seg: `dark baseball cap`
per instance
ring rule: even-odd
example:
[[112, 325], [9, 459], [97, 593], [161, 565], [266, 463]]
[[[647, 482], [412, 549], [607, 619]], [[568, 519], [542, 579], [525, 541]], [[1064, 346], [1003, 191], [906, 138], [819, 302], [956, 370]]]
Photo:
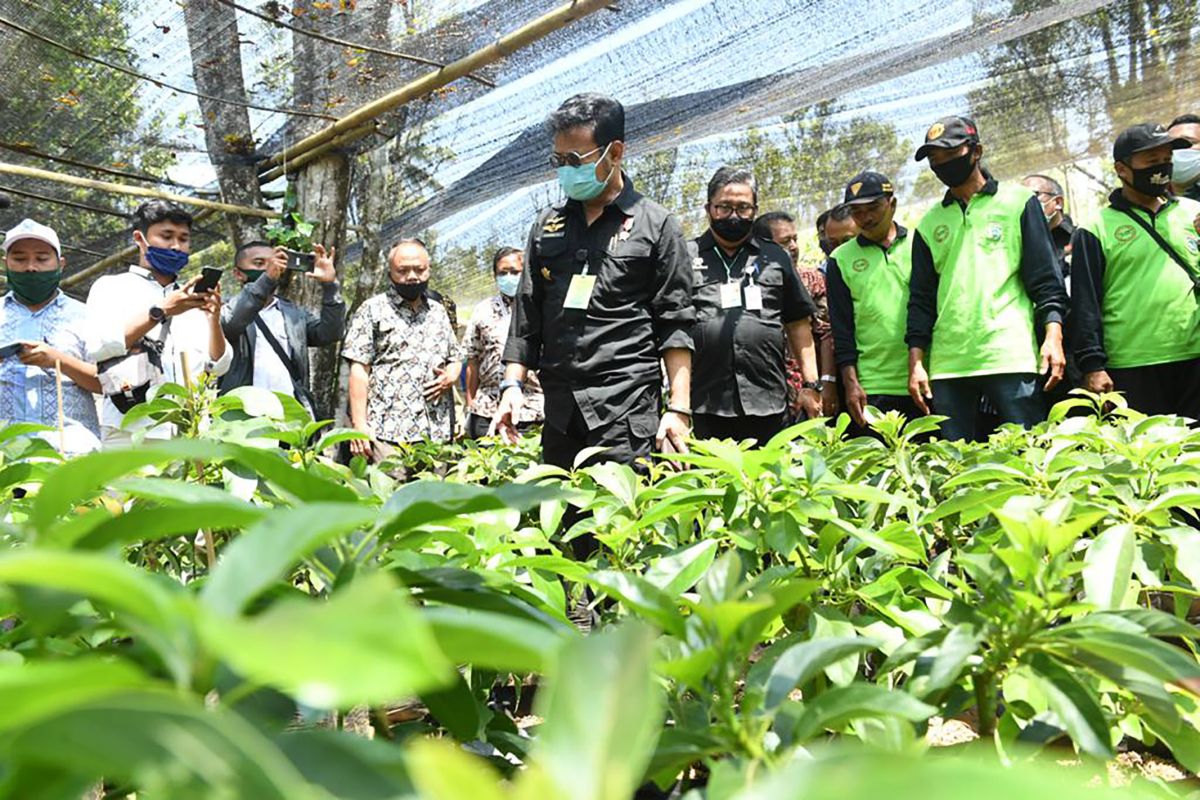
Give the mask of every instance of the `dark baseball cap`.
[[894, 191], [893, 185], [888, 177], [880, 173], [871, 171], [864, 171], [854, 176], [846, 186], [843, 205], [852, 205], [869, 203], [881, 197], [889, 197], [893, 195]]
[[928, 130], [925, 137], [925, 143], [916, 151], [915, 160], [920, 161], [927, 157], [931, 149], [952, 149], [968, 143], [974, 144], [979, 142], [978, 128], [970, 118], [959, 116], [947, 116], [936, 121]]
[[1193, 145], [1188, 139], [1170, 136], [1165, 127], [1160, 123], [1146, 122], [1128, 127], [1118, 135], [1114, 143], [1113, 154], [1114, 161], [1124, 161], [1136, 153], [1162, 146], [1170, 146], [1173, 150], [1189, 148]]

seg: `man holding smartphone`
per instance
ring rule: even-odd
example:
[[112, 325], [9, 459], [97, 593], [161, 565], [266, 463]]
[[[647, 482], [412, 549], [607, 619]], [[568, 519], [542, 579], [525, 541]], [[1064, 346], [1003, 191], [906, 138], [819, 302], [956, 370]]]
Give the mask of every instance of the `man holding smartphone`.
[[275, 295], [288, 266], [287, 252], [262, 241], [254, 241], [241, 246], [235, 254], [234, 276], [244, 288], [222, 309], [222, 328], [233, 349], [231, 368], [222, 378], [220, 386], [222, 392], [250, 385], [293, 396], [316, 415], [311, 390], [308, 348], [330, 345], [340, 340], [345, 333], [346, 309], [340, 292], [334, 263], [336, 248], [328, 252], [318, 243], [314, 248], [316, 258], [313, 270], [302, 274], [321, 285], [323, 295], [320, 313], [316, 314]]
[[[64, 263], [57, 232], [28, 218], [6, 233], [4, 241], [5, 271], [9, 290], [0, 301], [0, 378], [0, 421], [6, 423], [26, 422], [58, 427], [58, 391], [55, 369], [62, 373], [63, 445], [67, 454], [84, 453], [99, 448], [99, 426], [92, 392], [99, 391], [95, 365], [87, 361], [84, 306], [58, 290]], [[58, 436], [49, 439], [58, 444]]]
[[[133, 214], [133, 240], [140, 253], [139, 265], [122, 274], [103, 276], [92, 285], [86, 304], [93, 341], [89, 344], [89, 356], [97, 363], [120, 358], [154, 344], [161, 349], [161, 378], [158, 382], [185, 383], [182, 367], [184, 353], [193, 381], [202, 373], [220, 376], [229, 370], [232, 356], [220, 326], [221, 299], [219, 286], [210, 292], [193, 293], [201, 275], [179, 285], [178, 275], [188, 262], [191, 240], [192, 216], [178, 206], [163, 200], [151, 200], [139, 206]], [[135, 428], [145, 428], [153, 423], [140, 422], [127, 429], [121, 426], [124, 416], [111, 397], [104, 397], [100, 414], [102, 437], [105, 447], [131, 444]], [[173, 431], [170, 425], [158, 425], [145, 434], [152, 438], [171, 438]]]

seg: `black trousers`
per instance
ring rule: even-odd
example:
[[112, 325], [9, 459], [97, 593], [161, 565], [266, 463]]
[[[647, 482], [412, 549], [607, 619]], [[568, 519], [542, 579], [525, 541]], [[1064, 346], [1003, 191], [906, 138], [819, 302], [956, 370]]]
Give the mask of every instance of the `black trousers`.
[[1130, 407], [1149, 415], [1172, 414], [1200, 420], [1200, 358], [1183, 361], [1141, 367], [1107, 370], [1116, 390], [1124, 393]]
[[747, 439], [755, 439], [758, 446], [762, 446], [787, 425], [787, 411], [765, 416], [744, 415], [736, 416], [722, 416], [711, 414], [695, 414], [692, 419], [694, 435], [699, 438], [731, 439], [738, 442]]
[[574, 469], [576, 457], [586, 448], [605, 447], [606, 451], [590, 458], [579, 466], [610, 461], [626, 464], [640, 470], [637, 461], [649, 457], [653, 451], [659, 422], [657, 397], [649, 397], [646, 402], [640, 403], [623, 416], [596, 429], [590, 429], [577, 405], [571, 400], [572, 412], [563, 431], [547, 420], [542, 431], [542, 462], [569, 470]]
[[[465, 427], [465, 438], [475, 440], [485, 438], [488, 434], [492, 420], [493, 419], [469, 412], [467, 416]], [[518, 432], [525, 433], [536, 427], [539, 423], [533, 422], [521, 422], [516, 425]]]

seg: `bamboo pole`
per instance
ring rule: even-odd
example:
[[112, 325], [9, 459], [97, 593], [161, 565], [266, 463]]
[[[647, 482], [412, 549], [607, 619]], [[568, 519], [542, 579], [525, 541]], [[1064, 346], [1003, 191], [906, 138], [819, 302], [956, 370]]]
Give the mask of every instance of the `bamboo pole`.
[[61, 454], [66, 452], [65, 423], [62, 377], [62, 368], [61, 359], [55, 359], [55, 366], [57, 407], [57, 415], [60, 450]]
[[[93, 275], [104, 272], [120, 264], [129, 262], [138, 256], [139, 250], [135, 245], [131, 245], [106, 257], [79, 271], [63, 278], [59, 285], [64, 288], [69, 288], [80, 283]], [[214, 215], [216, 212], [210, 209], [203, 209], [194, 216], [193, 222], [198, 223]]]
[[[212, 532], [207, 528], [202, 528], [201, 531], [204, 541], [208, 571], [212, 569], [216, 562], [215, 544]], [[190, 370], [189, 360], [187, 351], [181, 350], [179, 355], [183, 376], [183, 384], [190, 395], [193, 390], [193, 385]], [[200, 483], [204, 483], [204, 462], [198, 459], [194, 464], [197, 474], [197, 479]]]
[[111, 193], [166, 200], [184, 205], [189, 205], [234, 214], [267, 218], [276, 218], [280, 216], [278, 212], [268, 209], [236, 205], [166, 192], [144, 187], [125, 185], [74, 176], [26, 166], [0, 162], [0, 173], [10, 174], [49, 181]]
[[583, 17], [608, 6], [612, 0], [573, 0], [565, 5], [542, 16], [487, 46], [424, 76], [349, 113], [325, 128], [303, 139], [260, 164], [262, 184], [284, 175], [284, 165], [291, 166], [300, 156], [343, 134], [366, 127], [356, 138], [361, 138], [371, 132], [370, 123], [379, 116], [415, 99], [426, 95], [470, 73], [499, 60], [533, 43]]

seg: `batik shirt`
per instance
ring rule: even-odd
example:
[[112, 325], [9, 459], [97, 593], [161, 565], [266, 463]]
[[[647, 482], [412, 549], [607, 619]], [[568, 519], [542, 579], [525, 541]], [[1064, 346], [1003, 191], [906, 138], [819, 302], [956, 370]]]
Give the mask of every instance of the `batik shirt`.
[[[489, 419], [497, 413], [500, 394], [499, 387], [504, 375], [505, 367], [502, 356], [511, 321], [512, 302], [499, 294], [478, 304], [473, 311], [463, 342], [466, 358], [476, 360], [478, 365], [478, 387], [468, 412]], [[544, 412], [544, 398], [535, 373], [529, 373], [525, 380], [524, 402], [516, 420], [517, 424], [542, 422]]]
[[[21, 341], [42, 342], [70, 356], [87, 361], [86, 311], [83, 304], [59, 292], [47, 305], [36, 311], [32, 311], [9, 292], [0, 301], [0, 345]], [[4, 423], [29, 422], [58, 427], [58, 412], [55, 371], [24, 365], [16, 355], [0, 360], [0, 420]], [[68, 452], [79, 452], [95, 449], [99, 428], [96, 405], [93, 395], [64, 376], [62, 382], [64, 422]]]
[[370, 367], [367, 404], [367, 420], [376, 438], [385, 442], [402, 443], [426, 440], [448, 442], [453, 436], [453, 393], [447, 390], [434, 402], [425, 401], [423, 385], [436, 377], [435, 369], [444, 369], [460, 359], [459, 348], [445, 308], [439, 303], [420, 302], [416, 310], [393, 291], [370, 297], [355, 313], [351, 321], [342, 354], [344, 358]]

